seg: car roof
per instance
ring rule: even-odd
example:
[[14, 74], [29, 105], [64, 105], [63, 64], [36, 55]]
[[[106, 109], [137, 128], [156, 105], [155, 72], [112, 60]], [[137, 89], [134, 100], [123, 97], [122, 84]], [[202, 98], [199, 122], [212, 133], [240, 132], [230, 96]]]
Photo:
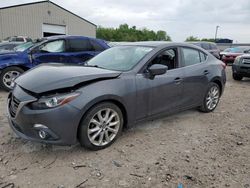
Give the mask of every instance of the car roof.
[[86, 39], [87, 38], [96, 40], [100, 40], [101, 39], [91, 38], [93, 37], [80, 36], [66, 35], [58, 35], [56, 36], [44, 37], [43, 39], [51, 40], [62, 39], [72, 39], [76, 38], [74, 39], [81, 38], [85, 38]]
[[216, 46], [216, 43], [207, 41], [192, 41], [194, 42], [191, 41], [187, 43], [196, 44], [215, 44]]
[[157, 47], [163, 47], [178, 46], [191, 47], [199, 49], [201, 49], [201, 48], [189, 43], [182, 42], [178, 43], [176, 42], [160, 41], [143, 41], [139, 42], [125, 42], [119, 43], [121, 44], [117, 46], [139, 46], [152, 47], [156, 48]]

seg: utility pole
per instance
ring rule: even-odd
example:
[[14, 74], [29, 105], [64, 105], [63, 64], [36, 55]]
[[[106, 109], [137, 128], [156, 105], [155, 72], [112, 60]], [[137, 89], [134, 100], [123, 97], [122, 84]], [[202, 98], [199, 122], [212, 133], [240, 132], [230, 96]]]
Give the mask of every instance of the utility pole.
[[216, 42], [218, 30], [220, 26], [216, 26], [215, 37], [215, 42]]

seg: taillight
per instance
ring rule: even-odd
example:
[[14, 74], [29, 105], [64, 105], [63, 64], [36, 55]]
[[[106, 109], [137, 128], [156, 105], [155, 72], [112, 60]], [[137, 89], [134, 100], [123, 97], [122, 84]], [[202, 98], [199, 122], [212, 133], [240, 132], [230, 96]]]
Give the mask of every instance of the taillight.
[[221, 64], [224, 70], [225, 68], [226, 70], [226, 64], [223, 62], [221, 62]]

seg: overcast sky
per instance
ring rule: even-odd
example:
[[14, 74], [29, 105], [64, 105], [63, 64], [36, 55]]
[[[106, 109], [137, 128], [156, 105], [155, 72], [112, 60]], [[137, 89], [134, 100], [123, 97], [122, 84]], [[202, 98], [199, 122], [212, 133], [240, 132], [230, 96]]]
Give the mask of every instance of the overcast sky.
[[[234, 42], [250, 42], [250, 0], [54, 0], [52, 1], [84, 18], [98, 25], [106, 27], [117, 27], [123, 23], [127, 23], [131, 26], [134, 25], [140, 28], [146, 27], [153, 30], [165, 30], [171, 37], [173, 41], [184, 41], [187, 37], [192, 35], [201, 38], [214, 38], [216, 25], [220, 26], [218, 33], [218, 38], [229, 38], [234, 40]], [[37, 1], [35, 0], [0, 0], [0, 7]]]

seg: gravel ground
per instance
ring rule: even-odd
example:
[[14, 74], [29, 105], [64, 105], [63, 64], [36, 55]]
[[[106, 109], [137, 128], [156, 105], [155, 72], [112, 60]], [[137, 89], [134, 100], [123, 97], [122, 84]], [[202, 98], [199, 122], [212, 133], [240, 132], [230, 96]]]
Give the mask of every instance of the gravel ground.
[[5, 110], [7, 92], [0, 91], [0, 188], [7, 187], [33, 188], [46, 187], [60, 188], [75, 187], [165, 187], [176, 188], [180, 182], [186, 187], [216, 187], [250, 188], [250, 143], [249, 139], [250, 129], [250, 79], [246, 79], [240, 82], [233, 81], [231, 77], [231, 71], [228, 67], [228, 80], [224, 94], [217, 109], [212, 113], [206, 114], [191, 110], [154, 121], [137, 125], [132, 129], [126, 130], [118, 140], [109, 148], [95, 152], [85, 150], [78, 145], [70, 147], [48, 146], [29, 142], [16, 138], [8, 126]]

